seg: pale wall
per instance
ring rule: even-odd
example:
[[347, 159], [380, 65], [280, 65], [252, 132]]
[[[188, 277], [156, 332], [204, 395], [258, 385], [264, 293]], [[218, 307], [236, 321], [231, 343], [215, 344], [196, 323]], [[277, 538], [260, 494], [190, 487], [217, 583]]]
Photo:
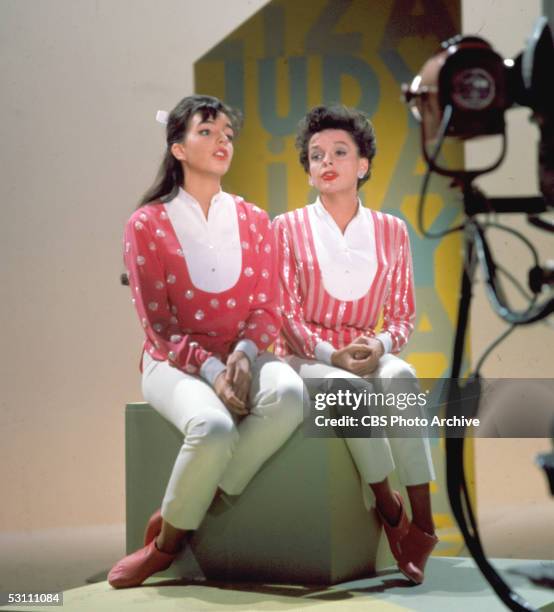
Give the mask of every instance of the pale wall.
[[142, 335], [126, 290], [120, 286], [122, 228], [142, 192], [152, 180], [164, 147], [164, 128], [154, 120], [156, 110], [170, 107], [193, 90], [192, 62], [264, 4], [266, 0], [165, 0], [161, 1], [113, 0], [3, 0], [0, 4], [0, 58], [2, 90], [0, 101], [1, 169], [0, 194], [2, 208], [0, 228], [3, 328], [1, 434], [0, 452], [3, 530], [122, 522], [124, 518], [124, 450], [123, 407], [126, 401], [141, 399], [137, 366]]
[[[0, 226], [3, 330], [1, 432], [0, 452], [3, 530], [13, 530], [123, 522], [124, 518], [124, 457], [123, 404], [140, 398], [137, 364], [141, 334], [125, 289], [119, 286], [122, 227], [140, 194], [152, 178], [163, 148], [163, 128], [152, 119], [157, 108], [168, 108], [182, 96], [192, 92], [192, 62], [263, 4], [265, 0], [164, 0], [160, 2], [129, 0], [59, 0], [55, 1], [5, 0], [0, 4], [0, 65], [2, 85], [0, 104], [2, 222]], [[484, 36], [495, 21], [502, 25], [493, 37], [510, 30], [510, 51], [519, 49], [530, 19], [512, 4], [481, 0], [465, 4], [473, 15], [485, 15], [475, 22]], [[547, 362], [540, 350], [545, 331], [524, 331], [502, 355], [503, 373], [533, 374]], [[474, 318], [472, 332], [475, 348], [492, 334], [486, 307], [479, 300], [480, 318]], [[534, 156], [533, 144], [524, 136], [517, 143], [517, 162]], [[538, 14], [538, 2], [525, 2], [525, 13]], [[531, 171], [517, 169], [517, 182], [527, 180]], [[492, 16], [491, 9], [508, 13], [499, 19]]]

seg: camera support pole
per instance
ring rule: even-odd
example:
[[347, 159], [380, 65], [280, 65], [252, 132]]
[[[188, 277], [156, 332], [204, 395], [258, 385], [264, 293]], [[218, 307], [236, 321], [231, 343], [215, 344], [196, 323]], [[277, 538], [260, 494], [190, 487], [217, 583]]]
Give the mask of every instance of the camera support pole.
[[[513, 611], [530, 612], [534, 610], [524, 599], [512, 590], [490, 564], [485, 556], [479, 536], [472, 508], [464, 472], [464, 448], [465, 436], [445, 438], [447, 487], [451, 507], [467, 546], [481, 572], [505, 605]], [[460, 394], [459, 380], [461, 374], [463, 354], [472, 295], [472, 284], [477, 261], [474, 255], [474, 236], [477, 229], [476, 221], [469, 220], [464, 231], [464, 257], [461, 281], [460, 299], [456, 332], [454, 344], [451, 375], [447, 407], [447, 417], [455, 416]], [[471, 210], [477, 207], [474, 198], [483, 197], [471, 187], [471, 179], [464, 184], [464, 209], [471, 218]]]

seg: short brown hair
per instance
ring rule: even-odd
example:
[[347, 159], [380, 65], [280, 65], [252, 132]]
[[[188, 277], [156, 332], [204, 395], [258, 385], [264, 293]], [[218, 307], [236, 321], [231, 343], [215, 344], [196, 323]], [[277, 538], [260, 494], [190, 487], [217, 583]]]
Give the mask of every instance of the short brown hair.
[[334, 105], [332, 106], [319, 106], [312, 108], [299, 123], [295, 145], [299, 152], [299, 161], [307, 173], [309, 172], [309, 160], [308, 149], [310, 140], [313, 135], [327, 129], [339, 129], [348, 132], [352, 137], [357, 146], [360, 157], [367, 158], [369, 162], [368, 171], [364, 177], [358, 180], [358, 188], [370, 178], [372, 161], [376, 151], [376, 141], [374, 128], [368, 116], [362, 111], [342, 105]]

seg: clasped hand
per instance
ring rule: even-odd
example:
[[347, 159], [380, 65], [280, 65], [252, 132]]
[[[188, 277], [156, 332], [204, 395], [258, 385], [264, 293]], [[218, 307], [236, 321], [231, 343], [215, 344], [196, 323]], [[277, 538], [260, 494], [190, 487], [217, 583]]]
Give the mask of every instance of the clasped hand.
[[230, 412], [240, 416], [248, 415], [249, 411], [247, 404], [247, 399], [250, 388], [252, 377], [249, 360], [245, 353], [241, 351], [236, 351], [229, 354], [226, 364], [226, 369], [221, 372], [216, 379], [214, 385], [214, 389], [218, 397], [224, 404]]
[[384, 349], [382, 343], [376, 339], [362, 335], [354, 340], [347, 346], [334, 352], [331, 359], [332, 365], [344, 369], [361, 377], [371, 374], [378, 368], [379, 360], [384, 353]]

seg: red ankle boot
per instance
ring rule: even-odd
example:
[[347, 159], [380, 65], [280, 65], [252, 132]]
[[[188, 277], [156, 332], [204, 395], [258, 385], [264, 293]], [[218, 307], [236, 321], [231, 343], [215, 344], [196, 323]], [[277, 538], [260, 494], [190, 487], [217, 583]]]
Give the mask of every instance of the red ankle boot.
[[402, 540], [400, 544], [401, 554], [398, 560], [398, 566], [400, 570], [408, 579], [417, 584], [421, 584], [424, 579], [424, 569], [429, 556], [439, 541], [435, 534], [428, 534], [412, 523], [407, 534]]
[[176, 558], [177, 554], [169, 554], [158, 550], [155, 545], [155, 540], [151, 540], [150, 544], [123, 558], [111, 569], [108, 575], [108, 581], [111, 586], [115, 588], [124, 588], [138, 586], [149, 577], [158, 572], [167, 569]]
[[153, 513], [148, 522], [145, 530], [144, 539], [144, 545], [147, 545], [158, 536], [161, 531], [163, 521], [160, 508]]
[[392, 553], [395, 559], [398, 561], [401, 555], [400, 542], [405, 537], [408, 532], [410, 524], [404, 508], [403, 500], [399, 492], [393, 491], [394, 496], [400, 504], [400, 516], [397, 524], [392, 526], [385, 518], [377, 508], [377, 513], [382, 523]]

